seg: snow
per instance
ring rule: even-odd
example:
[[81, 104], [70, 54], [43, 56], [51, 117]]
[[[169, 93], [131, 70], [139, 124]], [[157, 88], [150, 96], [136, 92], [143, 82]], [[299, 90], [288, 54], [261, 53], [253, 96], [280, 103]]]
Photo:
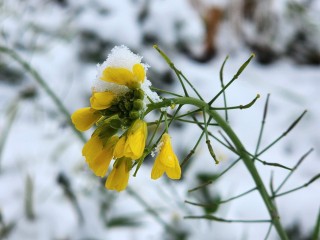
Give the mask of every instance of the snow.
[[[98, 36], [103, 43], [112, 43], [112, 47], [103, 49], [102, 68], [106, 66], [124, 67], [131, 70], [134, 63], [141, 63], [142, 57], [151, 65], [142, 88], [153, 101], [158, 102], [162, 99], [150, 89], [151, 83], [160, 83], [159, 78], [151, 78], [149, 74], [152, 70], [162, 72], [170, 68], [151, 46], [143, 45], [144, 33], [154, 34], [161, 49], [165, 49], [177, 68], [181, 70], [207, 101], [220, 91], [219, 70], [226, 55], [231, 55], [225, 67], [224, 81], [230, 80], [244, 61], [252, 54], [239, 40], [230, 23], [223, 23], [217, 42], [220, 51], [214, 59], [206, 63], [198, 63], [177, 52], [174, 46], [180, 37], [192, 46], [200, 44], [204, 33], [202, 21], [192, 6], [185, 1], [150, 1], [149, 15], [143, 23], [139, 23], [138, 15], [144, 2], [139, 0], [109, 1], [68, 1], [67, 8], [62, 7], [54, 1], [12, 1], [0, 2], [4, 10], [0, 12], [1, 31], [0, 44], [14, 48], [36, 69], [71, 113], [80, 107], [88, 106], [92, 83], [98, 92], [116, 86], [95, 79], [97, 61], [84, 62], [79, 55], [79, 50], [87, 47], [80, 42], [79, 32], [90, 30]], [[90, 172], [81, 154], [83, 144], [76, 136], [51, 100], [30, 75], [23, 72], [23, 81], [15, 85], [0, 80], [0, 140], [7, 126], [10, 109], [17, 103], [18, 110], [0, 156], [0, 211], [5, 225], [16, 224], [7, 239], [81, 239], [85, 238], [104, 239], [161, 239], [169, 234], [160, 223], [127, 191], [118, 194], [106, 190], [97, 178]], [[319, 152], [320, 146], [319, 124], [320, 118], [319, 104], [320, 70], [319, 65], [299, 65], [287, 58], [283, 58], [265, 67], [253, 60], [241, 76], [226, 92], [229, 106], [249, 103], [258, 93], [262, 96], [250, 109], [229, 111], [230, 124], [248, 150], [253, 153], [258, 136], [266, 95], [271, 93], [268, 115], [261, 144], [261, 150], [279, 136], [306, 108], [308, 112], [298, 126], [274, 147], [262, 155], [260, 159], [293, 167], [300, 157], [312, 147], [314, 151], [294, 173], [282, 191], [289, 190], [305, 183], [320, 172]], [[140, 169], [136, 177], [130, 177], [129, 186], [153, 208], [165, 222], [177, 229], [189, 233], [188, 239], [249, 239], [264, 239], [269, 224], [216, 223], [205, 220], [184, 220], [185, 215], [204, 215], [201, 208], [185, 204], [184, 200], [203, 202], [198, 192], [188, 194], [187, 190], [199, 185], [196, 175], [201, 172], [219, 173], [229, 166], [236, 157], [225, 148], [212, 139], [213, 149], [221, 161], [217, 166], [207, 151], [206, 143], [202, 142], [191, 160], [191, 165], [184, 173], [184, 181], [170, 181], [164, 178], [154, 181], [150, 179], [151, 166], [147, 161]], [[320, 198], [319, 190], [320, 184], [317, 180], [308, 187], [277, 199], [277, 204], [283, 225], [287, 227], [298, 222], [303, 234], [309, 234], [313, 229], [319, 208]], [[228, 219], [268, 219], [268, 214], [258, 193], [254, 193], [222, 205], [215, 215]], [[211, 194], [226, 199], [253, 188], [254, 184], [243, 163], [239, 162], [234, 168], [209, 187]], [[181, 162], [194, 146], [201, 132], [197, 127], [186, 125], [182, 128], [170, 128], [174, 149]], [[84, 217], [84, 223], [80, 224], [73, 204], [57, 182], [57, 176], [62, 173], [66, 175]], [[272, 171], [275, 186], [279, 185], [288, 172], [285, 170], [255, 163], [268, 188]], [[26, 179], [29, 175], [33, 184], [33, 203], [35, 219], [30, 221], [25, 214]], [[143, 223], [138, 227], [110, 227], [105, 225], [109, 220], [121, 216], [128, 216]], [[284, 16], [278, 26], [283, 30], [281, 36], [277, 36], [275, 43], [278, 47], [283, 46], [292, 34], [292, 26]], [[308, 20], [319, 27], [319, 4], [316, 0]], [[36, 89], [37, 97], [29, 99], [20, 98], [20, 91], [31, 86]], [[1, 62], [20, 70], [20, 66], [1, 54]], [[284, 11], [285, 1], [276, 1], [274, 7], [279, 14]], [[181, 95], [183, 91], [175, 77], [176, 83], [169, 89]], [[226, 1], [208, 1], [207, 5], [226, 6]], [[277, 234], [273, 228], [269, 239], [277, 239]], [[223, 106], [223, 99], [219, 98], [214, 106]], [[157, 115], [152, 112], [147, 120], [154, 121]], [[216, 137], [220, 136], [216, 128], [211, 128]], [[178, 32], [175, 26], [182, 22], [182, 27]], [[134, 52], [124, 47], [110, 48], [124, 44]], [[100, 206], [109, 206], [108, 210], [103, 210]], [[192, 110], [188, 106], [183, 111]], [[90, 137], [90, 131], [84, 135]]]

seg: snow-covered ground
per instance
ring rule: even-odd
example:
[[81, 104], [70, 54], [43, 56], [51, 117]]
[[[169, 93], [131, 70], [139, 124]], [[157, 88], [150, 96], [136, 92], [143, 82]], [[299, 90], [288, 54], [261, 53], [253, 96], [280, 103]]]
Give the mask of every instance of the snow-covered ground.
[[[199, 191], [188, 194], [187, 190], [200, 185], [195, 176], [201, 172], [213, 174], [223, 171], [236, 157], [216, 142], [212, 141], [215, 151], [223, 159], [219, 165], [215, 165], [204, 143], [199, 147], [183, 180], [179, 182], [163, 179], [156, 181], [150, 179], [151, 164], [144, 164], [136, 178], [131, 177], [129, 184], [135, 193], [128, 191], [118, 193], [108, 192], [87, 167], [81, 155], [82, 143], [67, 124], [64, 118], [52, 101], [31, 76], [12, 60], [0, 52], [0, 64], [19, 74], [14, 84], [11, 76], [0, 73], [0, 239], [3, 229], [11, 229], [6, 236], [10, 239], [174, 239], [161, 221], [186, 234], [188, 239], [263, 239], [269, 227], [268, 223], [221, 223], [204, 220], [184, 220], [185, 215], [204, 215], [202, 208], [185, 204], [184, 200], [201, 202]], [[143, 1], [97, 1], [33, 1], [28, 3], [16, 0], [0, 1], [0, 45], [13, 48], [37, 70], [71, 113], [77, 109], [88, 105], [91, 85], [95, 78], [97, 59], [104, 60], [113, 46], [124, 44], [143, 57], [143, 61], [151, 65], [150, 72], [163, 72], [169, 69], [165, 62], [152, 47], [144, 42], [145, 33], [155, 36], [160, 47], [167, 50], [169, 56], [208, 101], [220, 90], [219, 69], [226, 55], [231, 54], [225, 68], [224, 79], [229, 81], [251, 53], [236, 37], [227, 25], [219, 31], [217, 43], [220, 50], [215, 58], [206, 63], [198, 63], [175, 51], [173, 46], [181, 37], [196, 50], [201, 43], [204, 31], [200, 18], [187, 1], [150, 1], [148, 17], [141, 24]], [[268, 114], [261, 146], [266, 146], [284, 132], [295, 119], [307, 108], [308, 113], [298, 126], [275, 146], [261, 156], [262, 160], [280, 163], [291, 168], [312, 146], [315, 150], [303, 163], [284, 187], [283, 191], [302, 185], [320, 172], [320, 113], [319, 109], [320, 65], [299, 65], [291, 59], [282, 58], [269, 65], [261, 65], [253, 60], [242, 75], [227, 91], [227, 100], [229, 106], [249, 103], [258, 93], [262, 96], [250, 109], [229, 111], [230, 123], [248, 150], [254, 153], [267, 94], [271, 94]], [[304, 235], [310, 234], [315, 224], [320, 205], [320, 181], [318, 180], [308, 187], [277, 199], [277, 204], [283, 224], [287, 228], [298, 222]], [[258, 193], [254, 193], [222, 205], [214, 215], [228, 219], [268, 219], [268, 214]], [[208, 187], [212, 196], [220, 195], [223, 200], [253, 188], [254, 183], [241, 161], [218, 181]], [[201, 132], [197, 127], [188, 125], [181, 128], [173, 128], [171, 132], [173, 144], [181, 159], [191, 150]], [[275, 187], [280, 183], [289, 171], [256, 163], [260, 174], [268, 187], [272, 171]], [[165, 85], [156, 78], [149, 77], [154, 85], [182, 93], [178, 80], [172, 85]], [[58, 183], [67, 179], [70, 183], [71, 194]], [[27, 210], [26, 201], [31, 197], [34, 219]], [[36, 97], [21, 98], [21, 92], [36, 92]], [[162, 220], [148, 213], [148, 207], [155, 209]], [[123, 224], [123, 217], [138, 225]], [[314, 19], [319, 32], [319, 13]], [[274, 228], [269, 239], [277, 239]], [[223, 101], [220, 97], [215, 106], [222, 106]], [[177, 33], [175, 25], [183, 22]], [[4, 133], [10, 129], [6, 138]], [[217, 129], [212, 130], [219, 136]], [[222, 1], [211, 1], [215, 4]], [[77, 205], [81, 213], [77, 213]], [[318, 7], [313, 10], [320, 12]]]

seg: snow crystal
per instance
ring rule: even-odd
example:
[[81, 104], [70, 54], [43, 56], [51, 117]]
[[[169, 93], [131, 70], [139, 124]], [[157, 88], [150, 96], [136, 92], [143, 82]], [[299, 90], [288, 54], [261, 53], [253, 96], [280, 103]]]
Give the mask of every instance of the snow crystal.
[[[141, 88], [145, 93], [154, 103], [159, 102], [163, 101], [162, 100], [158, 94], [150, 89], [150, 88], [152, 84], [147, 78], [141, 86]], [[145, 106], [146, 105], [151, 102], [149, 100], [146, 96], [144, 99]]]
[[164, 141], [159, 142], [158, 144], [151, 153], [151, 156], [154, 157], [155, 157], [155, 155], [159, 152], [160, 152], [161, 149], [164, 143], [163, 142]]
[[[92, 90], [96, 92], [103, 92], [107, 90], [113, 92], [117, 94], [124, 94], [130, 90], [125, 86], [112, 83], [105, 82], [100, 79], [105, 68], [110, 67], [124, 68], [132, 71], [133, 66], [138, 63], [142, 64], [146, 72], [150, 66], [141, 62], [142, 57], [138, 55], [133, 53], [127, 46], [122, 45], [120, 46], [115, 46], [111, 51], [106, 60], [101, 64], [97, 64], [97, 71], [98, 71], [96, 79], [93, 84]], [[150, 88], [152, 84], [149, 80], [145, 79], [145, 80], [141, 86], [141, 88], [145, 93], [148, 97], [144, 97], [144, 103], [145, 107], [150, 102], [148, 98], [150, 98], [154, 102], [161, 102], [162, 100], [157, 93], [152, 91]]]
[[107, 90], [117, 94], [117, 95], [121, 95], [124, 94], [129, 91], [129, 88], [123, 85], [120, 85], [113, 83], [106, 82], [99, 79], [96, 79], [94, 82], [92, 87], [92, 91], [97, 92], [103, 92]]
[[104, 69], [107, 67], [112, 67], [123, 68], [127, 69], [131, 71], [133, 66], [138, 63], [141, 63], [142, 57], [136, 54], [129, 50], [129, 48], [123, 45], [119, 46], [115, 46], [111, 51], [106, 60], [102, 64], [98, 66], [98, 73], [97, 78], [100, 78]]

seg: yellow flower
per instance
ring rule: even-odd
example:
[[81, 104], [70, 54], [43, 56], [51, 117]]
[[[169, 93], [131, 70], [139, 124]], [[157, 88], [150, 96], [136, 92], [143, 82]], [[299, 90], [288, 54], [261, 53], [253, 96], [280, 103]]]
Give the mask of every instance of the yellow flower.
[[100, 78], [101, 80], [109, 82], [127, 86], [128, 87], [136, 86], [137, 83], [143, 83], [146, 75], [145, 70], [142, 64], [138, 63], [133, 66], [132, 71], [129, 70], [125, 68], [109, 67], [108, 67], [104, 69], [101, 77]]
[[86, 159], [87, 162], [91, 162], [94, 161], [94, 160], [102, 150], [103, 148], [103, 143], [98, 134], [93, 134], [92, 136], [84, 146], [82, 150], [82, 154]]
[[114, 154], [116, 158], [125, 157], [131, 158], [132, 160], [136, 160], [140, 158], [144, 152], [146, 139], [147, 137], [147, 124], [143, 120], [137, 119], [132, 125], [129, 129], [126, 134], [122, 136], [116, 145], [115, 149]]
[[72, 114], [71, 119], [77, 130], [81, 131], [85, 131], [92, 127], [92, 125], [98, 121], [101, 117], [101, 114], [94, 109], [93, 109], [89, 107], [85, 107], [87, 108], [83, 108], [79, 109]]
[[126, 137], [124, 136], [122, 136], [116, 144], [114, 151], [114, 156], [116, 159], [121, 158], [124, 156], [124, 149], [126, 141]]
[[99, 151], [96, 155], [95, 153], [93, 158], [87, 157], [86, 159], [88, 164], [90, 168], [94, 173], [97, 176], [104, 177], [108, 169], [110, 163], [113, 157], [113, 152], [115, 145], [118, 140], [118, 136], [111, 136], [113, 137], [109, 138], [105, 145], [104, 145], [102, 149], [100, 147], [100, 153]]
[[116, 98], [116, 94], [112, 93], [114, 92], [107, 91], [105, 92], [93, 92], [92, 96], [90, 99], [91, 106], [92, 108], [97, 110], [101, 110], [109, 108], [112, 104], [113, 100]]
[[172, 179], [180, 179], [181, 175], [181, 170], [178, 159], [174, 152], [172, 148], [170, 136], [168, 133], [164, 133], [161, 139], [161, 145], [162, 143], [161, 149], [158, 155], [155, 160], [154, 165], [152, 169], [151, 176], [151, 178], [155, 180], [159, 178], [166, 172], [167, 176]]
[[117, 160], [110, 174], [107, 179], [106, 184], [105, 182], [105, 187], [110, 190], [115, 190], [119, 192], [123, 190], [127, 187], [129, 178], [129, 172], [131, 169], [132, 165], [132, 161], [126, 158], [122, 158]]

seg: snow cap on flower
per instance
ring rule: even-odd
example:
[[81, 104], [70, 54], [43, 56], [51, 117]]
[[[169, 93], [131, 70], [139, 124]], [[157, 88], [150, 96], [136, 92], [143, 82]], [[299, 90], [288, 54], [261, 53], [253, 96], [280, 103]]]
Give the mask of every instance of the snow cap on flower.
[[[118, 68], [123, 68], [132, 71], [133, 66], [136, 64], [141, 64], [142, 57], [138, 55], [133, 53], [127, 46], [122, 45], [120, 46], [115, 46], [111, 51], [107, 58], [101, 65], [99, 63], [97, 66], [97, 71], [98, 71], [96, 79], [93, 85], [93, 91], [100, 92], [107, 90], [114, 92], [117, 94], [122, 94], [129, 90], [125, 86], [107, 82], [101, 80], [104, 71], [107, 67]], [[142, 65], [146, 71], [149, 66], [143, 63]]]
[[[108, 67], [119, 68], [123, 68], [132, 71], [134, 65], [138, 64], [142, 65], [146, 72], [150, 66], [147, 64], [141, 63], [142, 57], [138, 55], [133, 53], [127, 46], [121, 45], [122, 46], [117, 46], [112, 49], [106, 60], [102, 64], [98, 64], [97, 69], [98, 72], [92, 88], [93, 92], [100, 92], [109, 91], [114, 93], [118, 95], [122, 95], [129, 91], [129, 89], [127, 86], [121, 85], [114, 83], [101, 80], [104, 70]], [[141, 85], [141, 88], [150, 99], [154, 102], [161, 102], [162, 100], [156, 92], [152, 92], [150, 88], [152, 84], [146, 77]], [[149, 102], [148, 98], [144, 98], [145, 107]]]

